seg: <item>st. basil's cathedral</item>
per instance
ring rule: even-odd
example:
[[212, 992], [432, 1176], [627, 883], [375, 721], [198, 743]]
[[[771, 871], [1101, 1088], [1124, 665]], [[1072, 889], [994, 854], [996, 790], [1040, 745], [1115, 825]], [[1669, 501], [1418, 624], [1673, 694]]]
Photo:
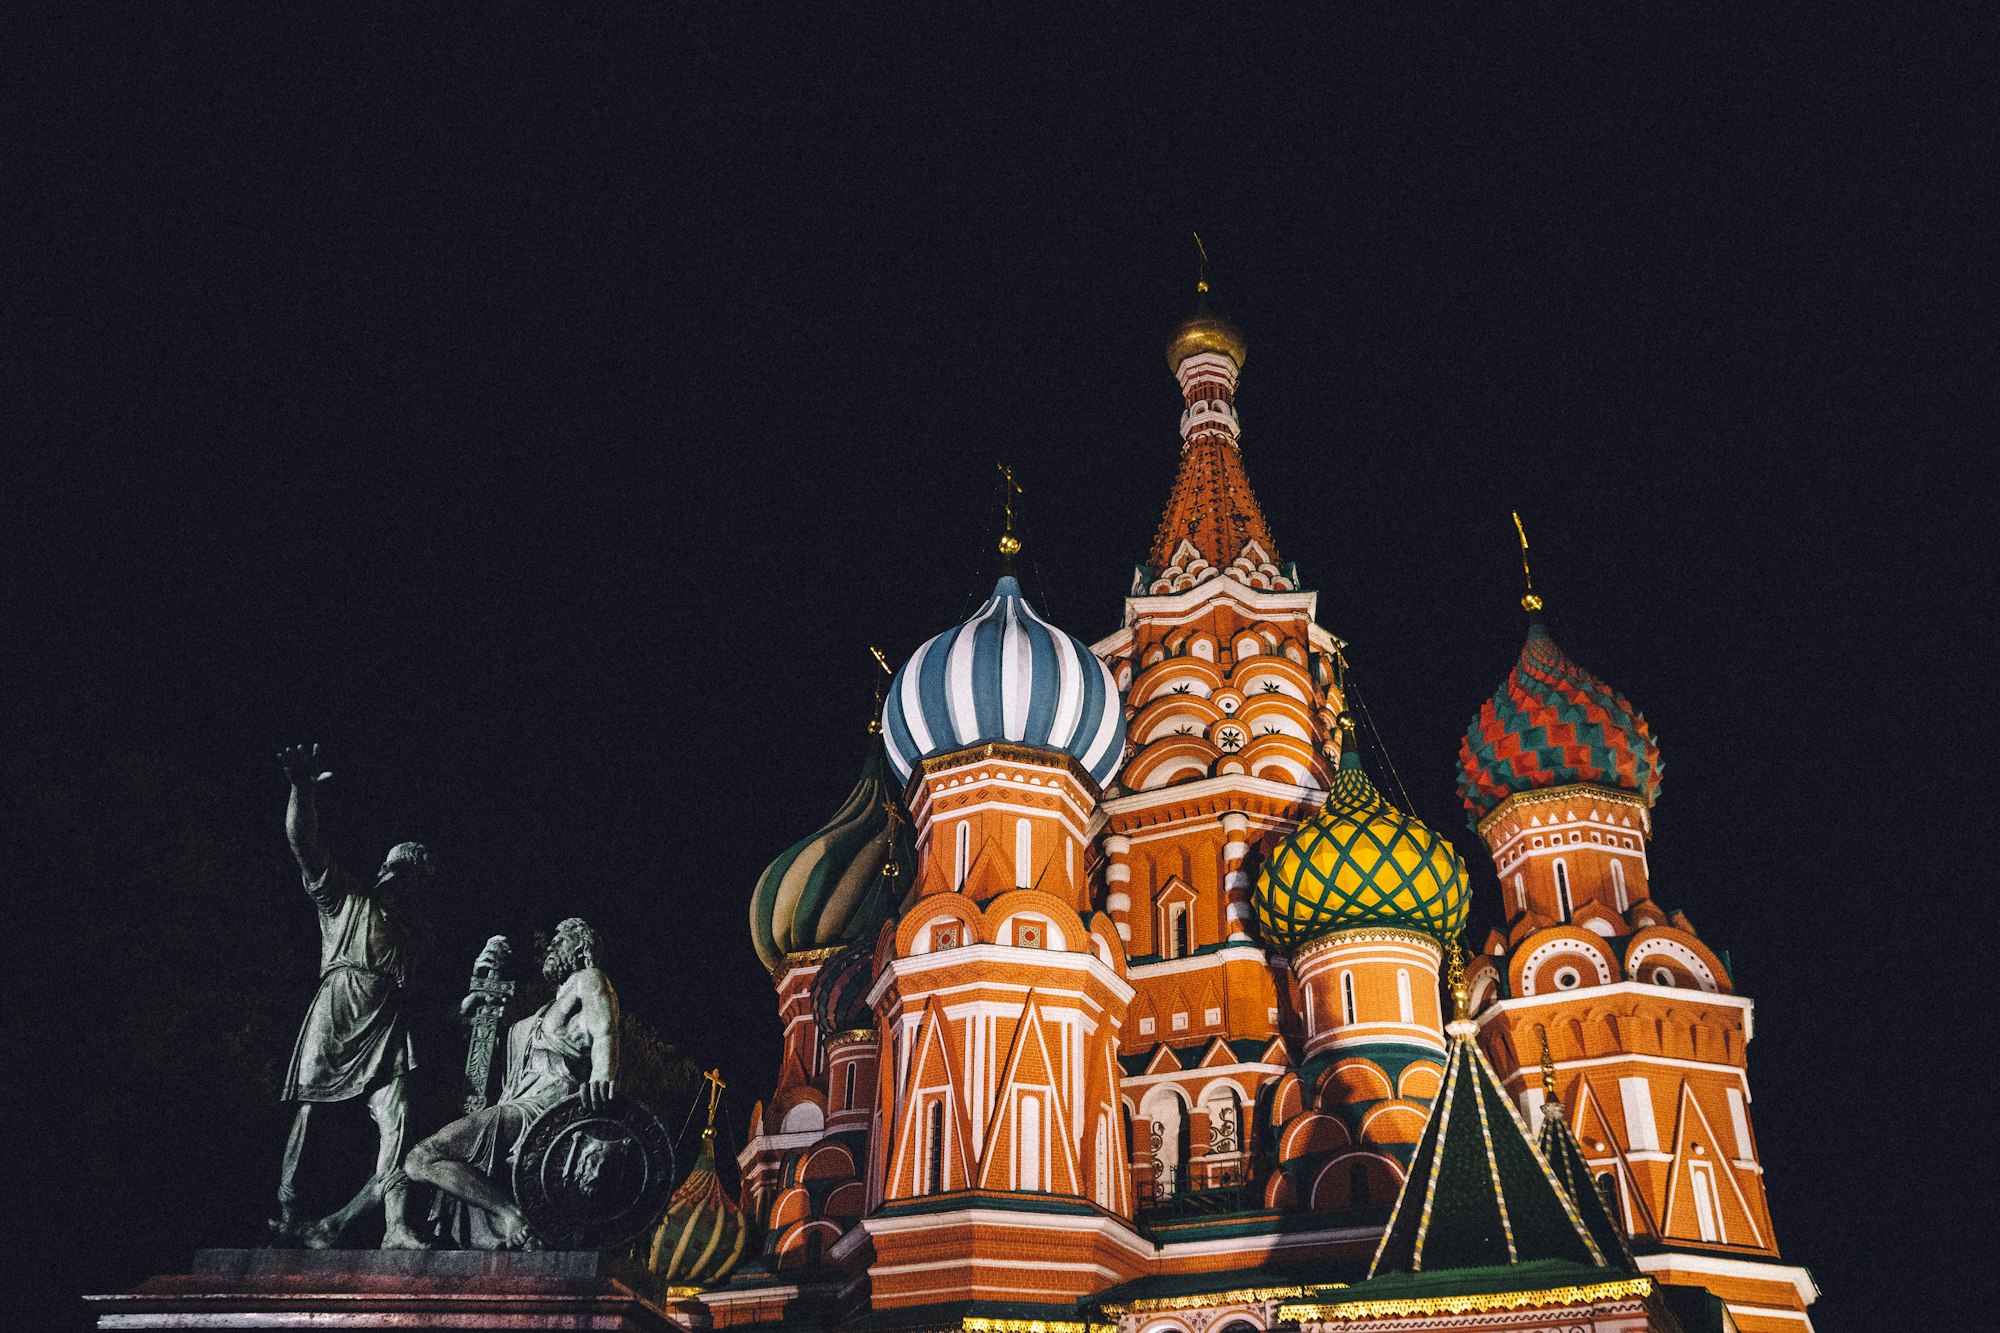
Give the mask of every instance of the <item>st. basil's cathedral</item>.
[[1658, 744], [1635, 705], [1563, 653], [1528, 595], [1526, 643], [1460, 743], [1456, 789], [1493, 861], [1506, 927], [1461, 945], [1474, 880], [1449, 841], [1389, 801], [1357, 751], [1343, 640], [1317, 621], [1317, 595], [1282, 557], [1245, 472], [1235, 398], [1246, 342], [1206, 300], [1167, 346], [1184, 401], [1178, 469], [1147, 560], [1130, 575], [1121, 628], [1090, 645], [1043, 619], [1007, 572], [972, 618], [929, 639], [893, 673], [851, 794], [827, 823], [776, 857], [754, 887], [749, 926], [775, 989], [785, 1045], [774, 1088], [753, 1110], [736, 1201], [716, 1181], [711, 1146], [678, 1194], [651, 1252], [687, 1320], [720, 1328], [962, 1329], [978, 1333], [1245, 1333], [1270, 1329], [1810, 1330], [1811, 1276], [1780, 1258], [1754, 1133], [1746, 1062], [1754, 1005], [1734, 990], [1727, 959], [1652, 895], [1647, 850], [1663, 770]]

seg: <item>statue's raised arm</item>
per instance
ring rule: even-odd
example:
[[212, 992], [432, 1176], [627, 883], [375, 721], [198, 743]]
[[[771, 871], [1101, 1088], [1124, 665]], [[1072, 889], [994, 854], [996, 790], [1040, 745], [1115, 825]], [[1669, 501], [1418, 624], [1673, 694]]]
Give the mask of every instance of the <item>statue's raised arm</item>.
[[319, 837], [316, 784], [331, 777], [331, 773], [320, 770], [319, 745], [288, 745], [277, 757], [291, 784], [286, 820], [287, 837], [301, 870], [309, 882], [323, 879], [329, 860]]

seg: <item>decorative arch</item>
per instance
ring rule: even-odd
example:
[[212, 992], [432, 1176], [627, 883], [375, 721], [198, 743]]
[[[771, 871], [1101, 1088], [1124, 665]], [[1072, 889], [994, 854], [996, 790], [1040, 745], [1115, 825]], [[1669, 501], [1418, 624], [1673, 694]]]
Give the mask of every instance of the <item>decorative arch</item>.
[[[1510, 968], [1510, 992], [1517, 996], [1545, 994], [1593, 985], [1609, 985], [1619, 977], [1621, 969], [1607, 942], [1601, 936], [1579, 925], [1555, 925], [1526, 939], [1518, 949]], [[1574, 985], [1560, 986], [1565, 967], [1576, 972]]]

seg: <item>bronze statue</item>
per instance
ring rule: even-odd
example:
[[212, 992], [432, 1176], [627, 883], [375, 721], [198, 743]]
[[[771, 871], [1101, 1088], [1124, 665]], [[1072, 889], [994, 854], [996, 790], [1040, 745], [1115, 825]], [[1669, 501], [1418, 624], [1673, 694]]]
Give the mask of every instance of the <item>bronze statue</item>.
[[[403, 987], [423, 930], [412, 897], [431, 877], [432, 865], [423, 845], [407, 841], [389, 850], [372, 886], [365, 885], [328, 857], [318, 834], [317, 786], [332, 774], [319, 771], [319, 748], [315, 745], [287, 747], [278, 757], [292, 784], [285, 827], [308, 893], [318, 911], [321, 934], [321, 976], [293, 1050], [282, 1096], [298, 1105], [282, 1159], [278, 1216], [270, 1226], [279, 1237], [319, 1249], [336, 1246], [354, 1219], [380, 1199], [385, 1213], [384, 1249], [421, 1247], [405, 1216], [407, 1184], [398, 1167], [404, 1148], [408, 1103], [406, 1075], [416, 1064], [403, 1010]], [[375, 1174], [342, 1209], [309, 1224], [300, 1217], [297, 1176], [313, 1106], [363, 1097], [379, 1134]]]
[[[559, 986], [554, 1001], [515, 1024], [508, 1035], [507, 1074], [500, 1101], [461, 1118], [410, 1150], [405, 1166], [408, 1177], [431, 1185], [458, 1204], [445, 1229], [458, 1244], [481, 1249], [523, 1249], [538, 1243], [521, 1202], [515, 1198], [509, 1184], [529, 1131], [539, 1123], [547, 1134], [557, 1135], [566, 1122], [543, 1115], [573, 1095], [577, 1114], [605, 1111], [613, 1103], [618, 1057], [619, 1012], [616, 994], [598, 961], [603, 949], [596, 933], [579, 917], [562, 921], [544, 959], [544, 977]], [[571, 1134], [562, 1140], [572, 1157], [557, 1177], [590, 1194], [605, 1173], [629, 1174], [605, 1155], [612, 1149]], [[482, 953], [474, 978], [496, 975], [505, 958], [505, 940], [496, 936]], [[476, 986], [467, 1008], [479, 1002]]]

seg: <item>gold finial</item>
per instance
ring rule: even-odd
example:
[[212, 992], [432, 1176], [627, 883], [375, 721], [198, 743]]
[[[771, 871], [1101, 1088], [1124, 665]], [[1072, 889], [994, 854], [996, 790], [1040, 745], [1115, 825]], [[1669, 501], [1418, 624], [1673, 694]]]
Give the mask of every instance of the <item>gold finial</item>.
[[1540, 1042], [1540, 1057], [1542, 1084], [1546, 1099], [1550, 1102], [1556, 1102], [1556, 1072], [1545, 1024], [1536, 1024]]
[[1003, 558], [1003, 568], [1009, 573], [1012, 568], [1012, 558], [1021, 550], [1021, 542], [1013, 533], [1014, 513], [1014, 498], [1022, 493], [1009, 464], [999, 463], [998, 468], [1003, 480], [1003, 512], [1004, 520], [1003, 533], [999, 539], [998, 548]]
[[1200, 257], [1200, 267], [1198, 273], [1197, 294], [1206, 294], [1209, 290], [1209, 285], [1206, 279], [1206, 268], [1209, 261], [1206, 253], [1205, 246], [1197, 232], [1191, 232]]
[[1529, 546], [1524, 527], [1517, 511], [1511, 511], [1514, 523], [1519, 537], [1526, 592], [1521, 601], [1524, 610], [1532, 614], [1540, 611], [1543, 607], [1543, 600], [1533, 591], [1532, 578], [1528, 555]]
[[1340, 734], [1343, 749], [1348, 747], [1352, 742], [1357, 730], [1357, 724], [1354, 716], [1351, 712], [1343, 711], [1336, 716], [1335, 724]]
[[1463, 1022], [1469, 1020], [1468, 991], [1465, 978], [1465, 952], [1455, 936], [1447, 946], [1447, 983], [1453, 999], [1454, 1013], [1454, 1022]]
[[869, 651], [886, 676], [893, 677], [894, 673], [883, 651], [877, 647], [870, 645]]

